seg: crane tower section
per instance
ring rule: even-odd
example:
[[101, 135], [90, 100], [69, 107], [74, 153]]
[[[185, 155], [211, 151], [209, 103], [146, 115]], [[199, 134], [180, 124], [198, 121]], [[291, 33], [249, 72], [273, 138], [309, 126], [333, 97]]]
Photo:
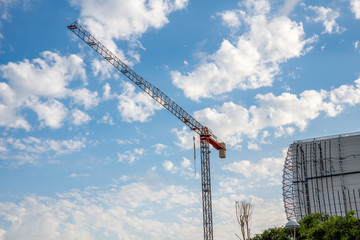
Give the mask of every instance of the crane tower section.
[[202, 194], [203, 212], [203, 220], [204, 240], [213, 240], [212, 202], [211, 199], [211, 187], [210, 164], [210, 155], [209, 144], [219, 151], [219, 158], [226, 158], [226, 144], [216, 137], [208, 127], [204, 126], [200, 123], [165, 94], [160, 90], [137, 74], [93, 36], [84, 28], [76, 22], [75, 22], [67, 27], [89, 46], [94, 50], [104, 59], [112, 65], [136, 85], [175, 116], [192, 130], [200, 135], [201, 167]]

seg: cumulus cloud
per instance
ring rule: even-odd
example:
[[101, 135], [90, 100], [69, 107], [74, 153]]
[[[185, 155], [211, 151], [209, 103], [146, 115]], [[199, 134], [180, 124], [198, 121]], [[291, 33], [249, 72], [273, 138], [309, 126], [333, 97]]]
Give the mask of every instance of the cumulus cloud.
[[195, 178], [197, 179], [200, 178], [199, 172], [198, 174], [196, 171], [196, 169], [192, 168], [191, 165], [191, 161], [188, 159], [184, 157], [180, 165], [176, 165], [173, 161], [167, 160], [163, 161], [162, 165], [164, 169], [172, 174], [177, 174], [180, 176], [186, 178], [184, 179]]
[[[191, 72], [183, 74], [178, 71], [172, 71], [171, 73], [173, 84], [183, 90], [186, 96], [194, 100], [199, 100], [199, 98], [210, 97], [231, 91], [234, 89], [254, 89], [266, 86], [271, 86], [275, 76], [279, 73], [279, 65], [287, 60], [298, 57], [306, 53], [309, 49], [311, 44], [315, 39], [315, 37], [306, 39], [302, 24], [291, 20], [285, 16], [270, 16], [270, 6], [267, 0], [263, 0], [251, 1], [249, 0], [244, 2], [245, 10], [241, 14], [237, 14], [238, 10], [233, 10], [232, 16], [241, 17], [242, 22], [250, 30], [239, 36], [237, 41], [233, 43], [226, 39], [221, 43], [219, 48], [215, 53], [207, 55], [201, 64]], [[225, 12], [228, 17], [230, 12]]]
[[41, 159], [44, 160], [51, 160], [55, 157], [66, 154], [69, 154], [80, 150], [86, 147], [86, 138], [79, 138], [60, 140], [42, 138], [32, 137], [31, 137], [15, 139], [16, 138], [0, 138], [0, 146], [4, 149], [3, 153], [1, 157], [3, 160], [10, 159], [9, 165], [14, 166], [25, 164], [39, 164]]
[[152, 146], [154, 148], [154, 152], [159, 155], [168, 155], [167, 151], [166, 150], [168, 147], [169, 146], [159, 143]]
[[340, 13], [334, 9], [328, 8], [321, 6], [309, 6], [309, 9], [315, 12], [317, 16], [311, 20], [315, 22], [321, 22], [323, 25], [325, 29], [324, 29], [323, 33], [340, 33], [346, 30], [345, 29], [344, 27], [339, 26], [336, 20], [340, 15]]
[[72, 152], [77, 151], [85, 147], [85, 143], [86, 139], [85, 138], [79, 139], [62, 140], [46, 139], [42, 139], [34, 137], [27, 137], [29, 138], [17, 139], [9, 138], [7, 141], [13, 148], [18, 150], [36, 153], [40, 153], [53, 152], [58, 155], [59, 154], [68, 154]]
[[141, 148], [136, 148], [131, 151], [127, 151], [124, 153], [118, 153], [118, 161], [121, 162], [125, 161], [125, 160], [129, 162], [129, 164], [136, 162], [134, 161], [140, 159], [141, 156], [145, 154], [145, 149]]
[[[70, 192], [59, 194], [55, 197], [33, 196], [26, 197], [18, 203], [0, 202], [0, 216], [6, 224], [6, 228], [0, 231], [4, 238], [9, 240], [22, 239], [85, 239], [89, 240], [114, 238], [119, 239], [178, 239], [185, 238], [190, 239], [194, 237], [201, 238], [202, 234], [201, 215], [197, 208], [201, 203], [196, 194], [181, 186], [169, 185], [152, 186], [141, 182], [135, 182], [128, 185], [96, 189], [74, 190]], [[177, 212], [171, 219], [159, 217], [170, 212]], [[188, 208], [186, 212], [181, 209]], [[186, 233], [182, 229], [187, 229]], [[194, 213], [196, 217], [194, 222]]]
[[30, 61], [26, 59], [21, 62], [16, 63], [10, 62], [8, 64], [0, 66], [0, 77], [5, 80], [0, 82], [0, 126], [6, 127], [30, 129], [30, 125], [22, 114], [23, 109], [31, 109], [36, 113], [42, 126], [47, 126], [53, 128], [60, 128], [68, 114], [68, 110], [60, 100], [67, 98], [72, 98], [74, 102], [79, 105], [83, 105], [86, 109], [98, 105], [97, 93], [91, 93], [88, 89], [82, 88], [74, 91], [68, 88], [69, 84], [76, 79], [84, 81], [86, 80], [84, 65], [82, 60], [78, 55], [61, 56], [57, 53], [46, 51], [41, 53], [41, 58], [37, 58]]
[[193, 140], [194, 142], [193, 138], [195, 137], [195, 141], [198, 142], [199, 140], [199, 139], [198, 135], [193, 132], [190, 131], [188, 127], [184, 126], [181, 130], [174, 128], [170, 131], [175, 134], [177, 138], [177, 141], [174, 142], [175, 144], [176, 145], [183, 149], [184, 149], [188, 150], [193, 148], [194, 147]]
[[84, 123], [88, 123], [91, 119], [91, 117], [89, 115], [82, 111], [78, 109], [74, 109], [72, 112], [73, 124], [78, 126], [84, 124]]
[[92, 92], [88, 89], [84, 88], [80, 88], [80, 89], [71, 90], [70, 93], [71, 97], [72, 97], [75, 104], [80, 105], [85, 107], [85, 109], [89, 109], [98, 105], [99, 101], [98, 94], [95, 90], [95, 92]]
[[182, 168], [186, 168], [190, 167], [191, 163], [190, 160], [184, 157], [183, 156], [183, 161], [181, 162], [181, 166]]
[[222, 169], [225, 170], [236, 173], [243, 176], [248, 179], [249, 179], [253, 182], [257, 182], [258, 183], [263, 180], [266, 180], [266, 185], [281, 185], [281, 176], [283, 168], [284, 160], [284, 156], [279, 158], [264, 158], [259, 161], [255, 163], [245, 160], [230, 163], [223, 166]]
[[241, 25], [241, 16], [244, 16], [245, 14], [244, 12], [239, 10], [235, 10], [231, 11], [232, 10], [230, 10], [219, 13], [217, 14], [220, 15], [224, 24], [232, 29], [238, 29]]
[[114, 69], [112, 65], [110, 64], [105, 60], [101, 60], [101, 61], [96, 58], [92, 60], [91, 66], [93, 73], [93, 75], [101, 80], [107, 79], [111, 77], [111, 73], [113, 70]]
[[305, 129], [310, 121], [316, 118], [322, 113], [329, 117], [333, 117], [339, 114], [347, 106], [352, 106], [360, 103], [360, 78], [352, 85], [343, 85], [329, 91], [321, 90], [317, 91], [313, 90], [306, 90], [298, 95], [289, 93], [283, 93], [277, 96], [272, 93], [264, 94], [259, 94], [255, 97], [258, 104], [246, 108], [245, 106], [239, 105], [233, 102], [225, 102], [221, 107], [213, 108], [206, 108], [194, 113], [195, 118], [215, 131], [217, 135], [226, 141], [228, 145], [235, 146], [242, 142], [245, 136], [255, 140], [258, 137], [260, 132], [268, 128], [274, 128], [276, 137], [286, 134], [293, 134], [295, 126], [301, 131]]
[[356, 19], [360, 19], [360, 0], [350, 0], [351, 11], [354, 13]]
[[3, 240], [5, 239], [4, 236], [6, 232], [6, 231], [1, 228], [0, 229], [0, 239]]
[[135, 121], [144, 122], [148, 121], [150, 117], [155, 113], [155, 110], [159, 110], [163, 107], [149, 97], [146, 93], [142, 92], [136, 93], [135, 88], [132, 84], [125, 82], [123, 85], [124, 90], [121, 94], [117, 96], [118, 100], [118, 109], [120, 112], [123, 120], [127, 122], [131, 122]]
[[107, 113], [101, 118], [102, 119], [97, 122], [105, 124], [113, 125], [115, 124], [112, 117], [111, 117], [109, 113]]
[[283, 15], [288, 16], [294, 9], [299, 2], [301, 0], [285, 0], [283, 5], [282, 6], [279, 11], [280, 14]]
[[90, 174], [88, 173], [79, 173], [81, 174], [75, 173], [73, 173], [69, 175], [69, 178], [73, 178], [86, 177], [90, 176]]
[[[80, 21], [89, 31], [93, 33], [111, 50], [122, 57], [120, 59], [125, 59], [122, 52], [117, 49], [114, 40], [130, 40], [131, 42], [130, 46], [136, 46], [141, 48], [141, 44], [137, 39], [150, 29], [160, 29], [169, 22], [168, 15], [175, 11], [183, 9], [187, 6], [189, 0], [172, 0], [168, 1], [158, 0], [145, 1], [141, 0], [134, 0], [130, 1], [124, 0], [107, 0], [103, 1], [89, 0], [71, 0], [70, 3], [74, 6], [80, 8]], [[139, 61], [135, 58], [137, 54], [132, 51], [131, 55], [135, 56], [134, 60]]]
[[9, 81], [10, 85], [25, 97], [32, 95], [47, 97], [65, 97], [67, 92], [66, 88], [70, 81], [77, 77], [84, 80], [86, 77], [82, 59], [78, 56], [73, 54], [68, 57], [63, 57], [56, 53], [47, 51], [41, 53], [41, 58], [34, 59], [30, 62], [27, 58], [22, 62], [15, 63], [11, 62], [5, 65], [0, 65], [1, 76]]
[[104, 100], [108, 100], [112, 98], [113, 97], [111, 93], [111, 88], [110, 84], [106, 83], [103, 87], [103, 98]]
[[165, 160], [162, 165], [166, 171], [175, 171], [173, 170], [177, 171], [176, 170], [174, 167], [173, 161], [172, 163], [170, 160]]
[[56, 100], [52, 99], [45, 102], [42, 102], [35, 98], [33, 98], [28, 102], [28, 107], [35, 111], [37, 114], [42, 126], [48, 126], [52, 128], [60, 128], [62, 125], [62, 123], [65, 118], [67, 114], [67, 110], [64, 105], [60, 102]]
[[[128, 239], [168, 239], [172, 240], [202, 238], [202, 228], [201, 195], [198, 188], [192, 189], [181, 186], [163, 183], [147, 184], [145, 178], [144, 181], [131, 182], [123, 185], [116, 184], [106, 187], [89, 188], [82, 190], [75, 189], [69, 192], [60, 193], [53, 197], [33, 195], [16, 202], [0, 202], [0, 220], [5, 223], [2, 233], [5, 239], [11, 240], [20, 239], [106, 239], [110, 237]], [[266, 199], [256, 196], [239, 195], [234, 192], [228, 195], [214, 193], [213, 200], [213, 216], [218, 220], [214, 224], [215, 239], [231, 239], [238, 228], [234, 214], [234, 201], [251, 200], [256, 207], [254, 212], [252, 233], [258, 233], [267, 228], [284, 224], [286, 219], [281, 199]], [[232, 183], [234, 179], [227, 179], [228, 183]], [[72, 177], [78, 177], [77, 173]], [[34, 228], [34, 224], [39, 227]]]
[[24, 119], [24, 117], [18, 114], [18, 108], [25, 103], [23, 102], [25, 101], [20, 102], [18, 101], [16, 92], [6, 83], [2, 82], [0, 82], [0, 126], [4, 126], [12, 128], [22, 128], [28, 131], [29, 131], [31, 127], [29, 123]]

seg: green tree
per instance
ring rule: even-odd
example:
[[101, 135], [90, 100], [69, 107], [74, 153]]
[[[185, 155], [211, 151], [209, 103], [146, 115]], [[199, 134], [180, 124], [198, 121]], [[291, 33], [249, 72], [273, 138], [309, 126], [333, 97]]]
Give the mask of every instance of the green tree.
[[254, 236], [251, 240], [290, 240], [290, 234], [289, 230], [283, 227], [278, 227], [280, 228], [271, 228], [266, 230], [261, 234], [260, 235], [258, 234]]
[[[350, 211], [345, 217], [339, 216], [332, 216], [325, 214], [317, 213], [311, 214], [303, 218], [299, 223], [299, 229], [297, 229], [296, 238], [298, 240], [360, 240], [360, 220], [354, 216], [355, 212], [354, 211]], [[288, 230], [283, 227], [279, 228], [271, 228], [253, 237], [252, 240], [286, 240], [291, 239], [289, 230]]]
[[335, 239], [342, 240], [360, 240], [360, 220], [354, 216], [355, 212], [354, 211], [350, 211], [345, 217], [339, 216], [331, 216], [324, 214], [317, 213], [309, 215], [300, 221], [299, 236], [298, 240], [331, 240]]

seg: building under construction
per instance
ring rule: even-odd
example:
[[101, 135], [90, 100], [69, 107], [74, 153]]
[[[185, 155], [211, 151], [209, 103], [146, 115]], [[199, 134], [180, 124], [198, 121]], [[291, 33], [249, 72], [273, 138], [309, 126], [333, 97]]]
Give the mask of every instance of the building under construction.
[[360, 133], [353, 133], [327, 137], [297, 141], [293, 142], [289, 147], [285, 161], [283, 176], [283, 196], [285, 209], [288, 220], [296, 220], [298, 221], [308, 214], [318, 212], [333, 215], [345, 216], [349, 210], [354, 210], [356, 218], [360, 218]]

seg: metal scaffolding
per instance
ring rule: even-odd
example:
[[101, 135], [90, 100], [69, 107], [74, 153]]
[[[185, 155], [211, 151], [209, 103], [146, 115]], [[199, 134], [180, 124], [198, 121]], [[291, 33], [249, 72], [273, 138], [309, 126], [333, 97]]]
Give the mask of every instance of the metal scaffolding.
[[297, 141], [293, 142], [289, 147], [285, 161], [283, 175], [283, 197], [286, 215], [288, 220], [299, 220], [309, 214], [318, 212], [333, 215], [345, 216], [349, 210], [354, 210], [356, 218], [360, 218], [360, 133], [353, 133], [334, 136]]

